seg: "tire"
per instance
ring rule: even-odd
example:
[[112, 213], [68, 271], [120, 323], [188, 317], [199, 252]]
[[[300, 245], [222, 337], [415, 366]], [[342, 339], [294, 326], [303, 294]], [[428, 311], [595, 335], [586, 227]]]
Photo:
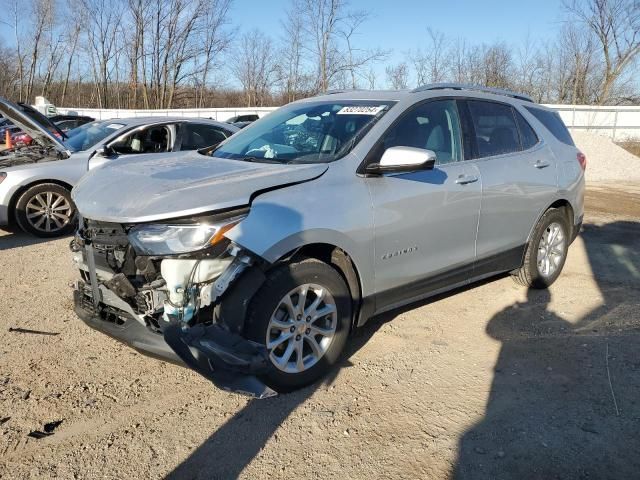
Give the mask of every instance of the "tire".
[[[301, 261], [280, 266], [268, 273], [266, 281], [250, 302], [247, 318], [246, 333], [248, 339], [267, 345], [270, 353], [269, 371], [260, 377], [263, 382], [278, 392], [289, 392], [314, 383], [322, 377], [336, 364], [346, 344], [350, 329], [352, 300], [346, 283], [337, 271], [323, 262], [313, 259], [306, 259]], [[298, 309], [302, 288], [306, 285], [312, 285], [305, 295], [305, 312], [310, 313], [301, 317]], [[302, 344], [302, 360], [305, 368], [299, 369], [297, 344]], [[318, 319], [309, 322], [315, 301], [321, 302], [317, 305]], [[336, 326], [331, 338], [320, 333], [313, 334], [321, 329], [325, 332], [331, 331]], [[295, 345], [286, 359], [288, 345]], [[289, 297], [290, 309], [282, 302]], [[312, 349], [311, 336], [315, 341], [316, 349]], [[291, 337], [278, 344], [280, 338]], [[318, 349], [323, 350], [323, 355], [317, 355]], [[335, 313], [331, 311], [331, 304], [335, 305]], [[276, 366], [277, 358], [281, 362], [280, 367]]]
[[30, 187], [20, 196], [16, 204], [15, 213], [16, 222], [23, 231], [42, 238], [51, 238], [66, 235], [71, 233], [75, 230], [76, 208], [71, 198], [70, 191], [60, 185], [51, 183], [44, 183]]
[[[522, 267], [515, 271], [513, 277], [516, 282], [530, 288], [541, 289], [547, 288], [557, 280], [565, 263], [570, 242], [570, 234], [566, 216], [559, 209], [549, 209], [541, 218], [535, 228], [526, 250]], [[551, 233], [553, 239], [551, 248], [547, 248], [546, 244]], [[558, 233], [553, 237], [556, 227], [560, 227]], [[558, 242], [562, 234], [562, 243]], [[544, 255], [549, 251], [551, 255]], [[552, 252], [560, 252], [555, 254]]]

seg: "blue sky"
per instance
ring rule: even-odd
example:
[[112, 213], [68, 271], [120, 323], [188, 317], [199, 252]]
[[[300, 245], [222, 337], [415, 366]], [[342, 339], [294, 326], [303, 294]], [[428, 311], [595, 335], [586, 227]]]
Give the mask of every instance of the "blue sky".
[[[363, 46], [393, 49], [395, 58], [401, 58], [403, 52], [416, 47], [424, 38], [428, 26], [442, 32], [451, 38], [463, 37], [473, 44], [498, 40], [510, 43], [520, 43], [529, 34], [532, 39], [541, 40], [553, 36], [559, 27], [562, 16], [561, 0], [516, 1], [512, 0], [437, 0], [351, 0], [352, 9], [370, 11], [370, 19], [362, 26], [359, 42]], [[236, 0], [232, 15], [233, 22], [244, 30], [259, 28], [276, 37], [289, 0]]]
[[[426, 43], [426, 29], [430, 27], [445, 34], [449, 38], [464, 38], [471, 44], [504, 40], [507, 44], [518, 45], [529, 35], [532, 40], [539, 42], [552, 38], [560, 27], [562, 15], [561, 0], [514, 1], [510, 0], [350, 0], [351, 8], [355, 10], [365, 10], [370, 12], [370, 18], [361, 28], [357, 44], [359, 48], [381, 48], [392, 52], [386, 64], [401, 62], [404, 58], [404, 53]], [[281, 23], [290, 0], [235, 0], [231, 15], [232, 24], [242, 31], [258, 28], [275, 38], [280, 38]], [[0, 24], [0, 34], [10, 43], [10, 32]], [[384, 82], [384, 65], [378, 65], [378, 82]]]
[[[350, 0], [351, 9], [370, 11], [370, 18], [361, 28], [357, 43], [358, 48], [379, 48], [390, 51], [390, 56], [385, 64], [397, 64], [405, 59], [405, 53], [427, 44], [426, 31], [430, 27], [445, 34], [449, 39], [464, 38], [470, 45], [500, 41], [516, 46], [524, 42], [528, 35], [532, 42], [541, 42], [553, 38], [561, 26], [563, 15], [561, 0], [538, 0], [534, 1], [500, 0]], [[281, 23], [290, 0], [236, 0], [232, 12], [232, 22], [242, 31], [259, 28], [277, 39], [280, 35]], [[385, 83], [384, 64], [375, 67], [380, 87]]]

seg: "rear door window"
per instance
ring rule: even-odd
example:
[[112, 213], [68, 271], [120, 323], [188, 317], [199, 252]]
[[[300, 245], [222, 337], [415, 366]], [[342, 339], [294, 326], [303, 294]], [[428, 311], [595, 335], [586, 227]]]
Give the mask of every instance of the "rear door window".
[[475, 100], [469, 100], [468, 104], [475, 132], [478, 154], [480, 158], [517, 152], [521, 150], [518, 128], [516, 124], [511, 106], [505, 104]]
[[555, 138], [566, 145], [575, 146], [575, 145], [567, 128], [564, 124], [559, 114], [556, 112], [539, 109], [540, 108], [525, 107], [528, 111], [550, 131]]
[[538, 137], [533, 129], [520, 113], [515, 109], [514, 112], [516, 119], [520, 135], [520, 140], [524, 151], [536, 145], [539, 141]]
[[223, 141], [232, 134], [224, 129], [212, 125], [192, 123], [186, 123], [182, 125], [182, 139], [180, 151], [195, 150], [215, 145]]

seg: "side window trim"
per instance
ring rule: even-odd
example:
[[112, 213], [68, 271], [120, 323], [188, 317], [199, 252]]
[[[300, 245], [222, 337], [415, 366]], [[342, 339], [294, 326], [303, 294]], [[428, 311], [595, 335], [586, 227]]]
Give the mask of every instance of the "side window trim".
[[460, 98], [455, 101], [458, 105], [458, 110], [462, 127], [461, 129], [462, 135], [463, 161], [467, 161], [479, 158], [475, 130], [468, 105], [467, 98]]

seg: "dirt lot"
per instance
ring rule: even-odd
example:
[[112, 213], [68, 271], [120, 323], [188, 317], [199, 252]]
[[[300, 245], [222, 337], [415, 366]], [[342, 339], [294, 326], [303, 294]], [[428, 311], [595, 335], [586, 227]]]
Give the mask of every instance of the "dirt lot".
[[[18, 233], [0, 232], [0, 475], [4, 478], [340, 478], [603, 478], [638, 478], [640, 458], [640, 186], [622, 189], [591, 188], [588, 195], [588, 214], [584, 232], [571, 249], [563, 275], [550, 291], [529, 292], [504, 277], [373, 320], [355, 337], [343, 367], [323, 383], [289, 395], [260, 402], [215, 390], [207, 381], [185, 369], [148, 359], [84, 326], [72, 313], [70, 283], [75, 277], [67, 250], [68, 239], [42, 243]], [[37, 440], [26, 435], [33, 430], [42, 430], [44, 423], [63, 420], [53, 435]], [[38, 330], [41, 334], [16, 332], [10, 328]]]

